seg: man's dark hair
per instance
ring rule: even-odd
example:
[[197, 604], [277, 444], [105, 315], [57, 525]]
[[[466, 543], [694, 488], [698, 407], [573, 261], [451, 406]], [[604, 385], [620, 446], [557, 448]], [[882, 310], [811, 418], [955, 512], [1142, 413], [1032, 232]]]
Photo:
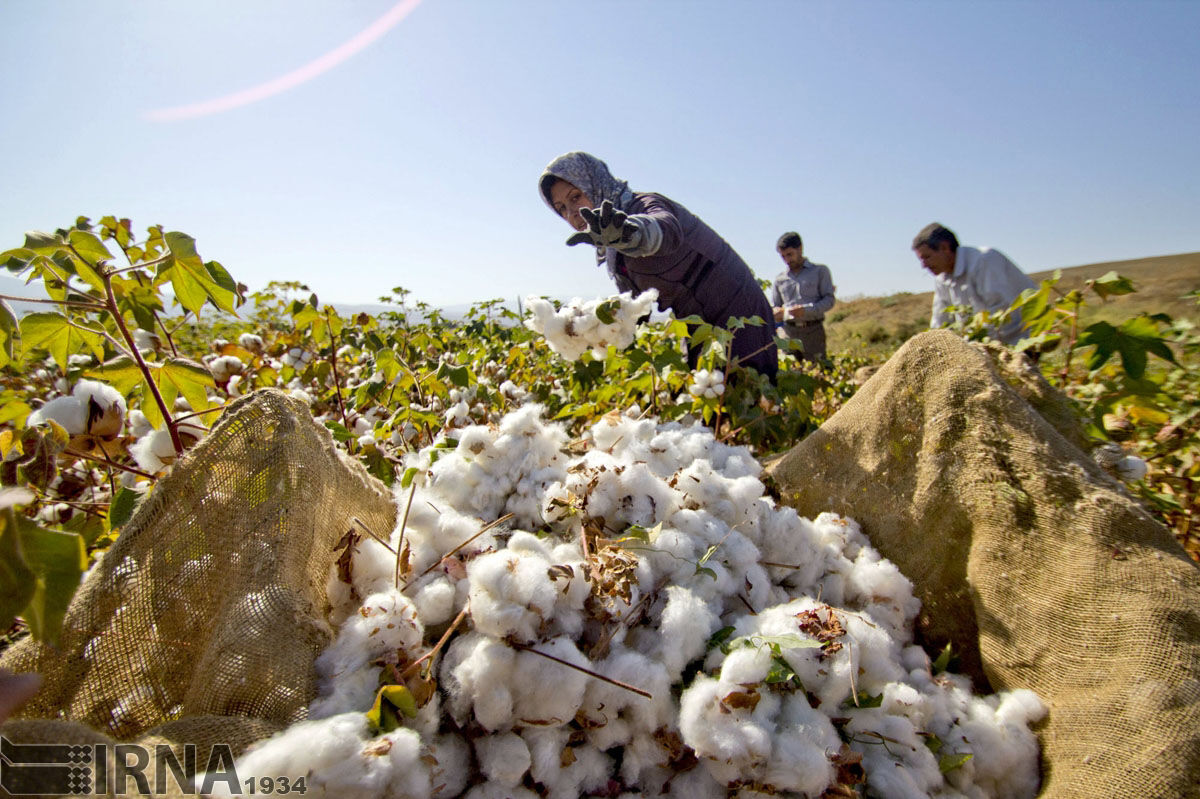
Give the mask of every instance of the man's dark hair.
[[796, 232], [787, 232], [778, 239], [777, 246], [777, 250], [781, 250], [787, 248], [793, 248], [802, 249], [802, 237]]
[[924, 227], [913, 240], [912, 249], [925, 245], [934, 250], [938, 249], [941, 242], [949, 243], [951, 252], [956, 252], [959, 246], [957, 238], [952, 231], [939, 223], [935, 222]]

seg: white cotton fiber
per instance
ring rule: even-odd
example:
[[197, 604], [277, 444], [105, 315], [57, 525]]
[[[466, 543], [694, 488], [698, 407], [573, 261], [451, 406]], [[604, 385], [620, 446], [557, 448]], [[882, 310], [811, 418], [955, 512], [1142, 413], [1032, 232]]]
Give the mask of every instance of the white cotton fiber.
[[417, 593], [414, 600], [419, 616], [426, 625], [437, 625], [451, 620], [456, 612], [456, 585], [447, 577], [438, 577], [424, 585]]
[[[352, 799], [366, 799], [388, 795], [429, 796], [428, 772], [420, 766], [421, 747], [417, 734], [403, 728], [375, 739], [368, 739], [366, 717], [360, 713], [351, 713], [316, 721], [299, 722], [278, 735], [256, 744], [236, 762], [236, 771], [241, 780], [281, 776], [306, 777], [307, 796]], [[232, 796], [226, 783], [216, 782], [213, 796]], [[197, 786], [204, 785], [204, 775], [197, 775]]]
[[475, 742], [475, 751], [481, 772], [489, 781], [500, 785], [513, 787], [517, 786], [532, 764], [530, 752], [525, 740], [515, 733], [508, 732], [480, 737]]
[[[339, 633], [317, 662], [320, 692], [308, 717], [333, 723], [349, 710], [360, 719], [387, 672], [380, 665], [431, 657], [437, 690], [400, 731], [370, 739], [359, 727], [320, 771], [323, 786], [338, 785], [347, 795], [469, 797], [671, 796], [683, 798], [821, 796], [836, 780], [837, 756], [861, 757], [871, 796], [1032, 797], [1037, 789], [1037, 742], [1029, 727], [1046, 712], [1037, 697], [1025, 691], [976, 698], [962, 675], [932, 674], [929, 655], [910, 642], [918, 604], [909, 580], [875, 550], [854, 520], [827, 513], [809, 521], [765, 496], [758, 463], [746, 449], [720, 444], [704, 426], [643, 418], [636, 407], [604, 416], [568, 451], [566, 433], [531, 403], [485, 427], [470, 391], [456, 389], [448, 404], [469, 406], [453, 445], [410, 452], [416, 488], [396, 487], [397, 521], [389, 546], [405, 553], [398, 587], [395, 553], [366, 536], [350, 551], [350, 586], [332, 569], [329, 596]], [[937, 738], [944, 754], [969, 753], [973, 757], [944, 775], [926, 742]], [[388, 748], [384, 762], [361, 762], [359, 746]], [[295, 758], [307, 757], [307, 737], [287, 738]], [[566, 320], [551, 313], [545, 321], [565, 334]], [[408, 763], [402, 776], [385, 763]], [[479, 534], [508, 511], [517, 514]]]
[[658, 647], [657, 657], [667, 670], [673, 681], [677, 679], [686, 665], [703, 654], [708, 640], [718, 627], [718, 618], [706, 602], [691, 590], [680, 586], [669, 586], [664, 590], [667, 599], [658, 624]]

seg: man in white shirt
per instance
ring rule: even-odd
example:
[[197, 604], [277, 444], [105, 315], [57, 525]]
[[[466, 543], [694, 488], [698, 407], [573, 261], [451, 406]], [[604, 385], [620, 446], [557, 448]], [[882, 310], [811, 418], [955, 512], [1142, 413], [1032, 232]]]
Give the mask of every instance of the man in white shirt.
[[[914, 239], [912, 246], [923, 266], [934, 275], [935, 284], [930, 328], [944, 327], [951, 319], [946, 309], [950, 306], [969, 307], [976, 313], [986, 311], [996, 314], [1008, 308], [1024, 289], [1035, 289], [1035, 283], [1002, 253], [995, 249], [960, 246], [954, 233], [936, 221], [922, 229]], [[1023, 338], [1023, 325], [1018, 313], [1008, 323], [989, 332], [992, 337], [1010, 346]], [[957, 320], [965, 323], [969, 315], [959, 312]]]

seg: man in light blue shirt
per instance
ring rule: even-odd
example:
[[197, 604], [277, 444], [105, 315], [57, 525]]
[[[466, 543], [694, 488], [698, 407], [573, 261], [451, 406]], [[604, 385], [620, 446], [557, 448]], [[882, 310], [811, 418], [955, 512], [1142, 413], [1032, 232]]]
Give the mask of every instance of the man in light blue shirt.
[[802, 358], [811, 361], [822, 359], [826, 356], [826, 337], [822, 319], [835, 303], [834, 287], [829, 267], [813, 263], [804, 257], [802, 239], [797, 232], [787, 232], [777, 242], [777, 250], [788, 268], [776, 277], [772, 288], [771, 299], [775, 321], [781, 334], [786, 338], [799, 340], [803, 346]]
[[[996, 314], [1008, 308], [1024, 290], [1035, 288], [1035, 283], [1001, 252], [995, 249], [960, 246], [954, 233], [936, 221], [922, 229], [914, 239], [912, 246], [923, 266], [934, 275], [935, 284], [930, 328], [943, 327], [951, 321], [947, 308], [953, 306]], [[1015, 315], [1002, 327], [989, 330], [991, 337], [1010, 345], [1020, 340], [1024, 332], [1019, 313]], [[957, 312], [957, 321], [964, 322], [970, 317], [965, 312]]]

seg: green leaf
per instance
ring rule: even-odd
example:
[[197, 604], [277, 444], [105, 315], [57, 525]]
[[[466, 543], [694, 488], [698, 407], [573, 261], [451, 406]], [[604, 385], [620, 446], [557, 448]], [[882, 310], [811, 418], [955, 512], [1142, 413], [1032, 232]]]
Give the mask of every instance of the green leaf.
[[296, 330], [300, 331], [313, 326], [317, 322], [321, 321], [321, 315], [318, 310], [308, 305], [301, 304], [297, 302], [293, 307], [293, 324]]
[[735, 631], [735, 626], [724, 626], [712, 634], [708, 640], [705, 652], [721, 646], [722, 651], [728, 654], [728, 650], [724, 646], [725, 642], [730, 638]]
[[38, 254], [32, 250], [25, 248], [15, 248], [0, 253], [0, 264], [14, 274], [18, 274], [31, 267], [38, 257]]
[[645, 528], [640, 525], [632, 524], [625, 532], [623, 538], [633, 539], [649, 544], [652, 536], [656, 536], [661, 532], [662, 526], [661, 522], [653, 528]]
[[600, 321], [605, 324], [612, 324], [615, 320], [615, 312], [620, 301], [614, 300], [607, 300], [602, 302], [596, 307], [595, 314]]
[[764, 680], [768, 684], [772, 684], [789, 683], [796, 679], [797, 675], [788, 662], [783, 657], [773, 657], [771, 666]]
[[1120, 275], [1115, 271], [1111, 271], [1099, 278], [1087, 281], [1087, 285], [1104, 300], [1111, 296], [1117, 296], [1136, 292], [1136, 290], [1131, 280]]
[[344, 443], [357, 437], [341, 423], [330, 419], [325, 419], [325, 427], [330, 430], [333, 437], [338, 443]]
[[19, 329], [19, 323], [14, 310], [7, 301], [0, 299], [0, 368], [14, 360], [14, 343], [15, 339], [14, 332]]
[[97, 279], [96, 283], [81, 272], [81, 276], [96, 288], [103, 290], [104, 285], [95, 270], [100, 264], [112, 260], [113, 256], [99, 238], [90, 232], [79, 230], [72, 230], [67, 237], [71, 247], [78, 256], [83, 259], [89, 270]]
[[372, 707], [366, 714], [370, 728], [377, 733], [384, 733], [392, 731], [403, 725], [401, 715], [414, 719], [418, 713], [415, 699], [407, 687], [400, 685], [384, 685], [377, 693]]
[[155, 376], [156, 382], [167, 403], [169, 409], [175, 397], [181, 394], [188, 402], [193, 411], [203, 411], [210, 407], [206, 389], [216, 386], [210, 371], [201, 364], [184, 358], [172, 358], [162, 365]]
[[416, 467], [410, 467], [405, 470], [401, 482], [401, 488], [409, 488], [415, 478], [420, 471], [420, 469]]
[[110, 530], [118, 529], [124, 526], [132, 516], [141, 495], [137, 492], [123, 486], [117, 492], [109, 508], [108, 523]]
[[42, 255], [48, 255], [65, 246], [65, 239], [56, 233], [50, 233], [39, 231], [30, 231], [25, 234], [24, 248]]
[[82, 538], [79, 534], [43, 529], [29, 522], [21, 525], [22, 546], [27, 563], [37, 576], [37, 583], [34, 595], [22, 614], [29, 624], [32, 634], [39, 640], [55, 645], [69, 604], [77, 589], [87, 565], [86, 549]]
[[86, 347], [98, 360], [103, 358], [103, 338], [100, 333], [77, 323], [60, 314], [54, 313], [33, 313], [25, 315], [20, 321], [20, 326], [23, 352], [27, 354], [38, 349], [46, 349], [64, 371], [68, 368], [68, 356], [82, 352]]
[[15, 489], [6, 489], [0, 493], [0, 627], [7, 629], [15, 617], [21, 614], [32, 599], [36, 590], [36, 576], [24, 558], [16, 506], [32, 500], [32, 495], [27, 491]]
[[13, 399], [7, 399], [2, 403], [0, 403], [0, 425], [11, 424], [17, 421], [26, 419], [33, 410], [29, 404], [21, 400]]
[[122, 355], [103, 363], [96, 367], [83, 371], [85, 377], [102, 381], [110, 385], [125, 397], [128, 398], [136, 387], [144, 382], [144, 375], [137, 363], [130, 356]]
[[969, 753], [959, 753], [957, 754], [950, 754], [942, 755], [939, 759], [939, 770], [944, 774], [961, 767], [967, 762], [973, 758], [973, 755]]
[[938, 656], [931, 665], [932, 673], [939, 674], [948, 670], [952, 655], [952, 648], [950, 643], [947, 643]]
[[873, 695], [860, 691], [855, 694], [850, 698], [844, 701], [843, 707], [872, 708], [877, 708], [882, 706], [883, 698], [883, 693]]
[[159, 267], [158, 275], [169, 279], [174, 290], [176, 298], [182, 307], [198, 315], [205, 302], [210, 299], [217, 308], [233, 313], [234, 292], [223, 287], [213, 278], [196, 251], [194, 238], [183, 233], [174, 231], [164, 234], [163, 239], [171, 257]]
[[435, 376], [440, 380], [448, 380], [457, 387], [464, 388], [469, 387], [470, 383], [470, 373], [466, 366], [455, 367], [443, 360], [439, 365]]
[[[209, 274], [216, 284], [231, 294], [234, 298], [238, 297], [238, 287], [237, 283], [225, 268], [218, 261], [207, 261], [204, 265]], [[235, 314], [233, 307], [221, 308]]]
[[765, 646], [782, 651], [790, 649], [803, 648], [819, 648], [822, 644], [815, 639], [797, 634], [773, 635], [755, 635], [739, 637], [728, 644], [730, 650], [740, 645], [758, 648]]

